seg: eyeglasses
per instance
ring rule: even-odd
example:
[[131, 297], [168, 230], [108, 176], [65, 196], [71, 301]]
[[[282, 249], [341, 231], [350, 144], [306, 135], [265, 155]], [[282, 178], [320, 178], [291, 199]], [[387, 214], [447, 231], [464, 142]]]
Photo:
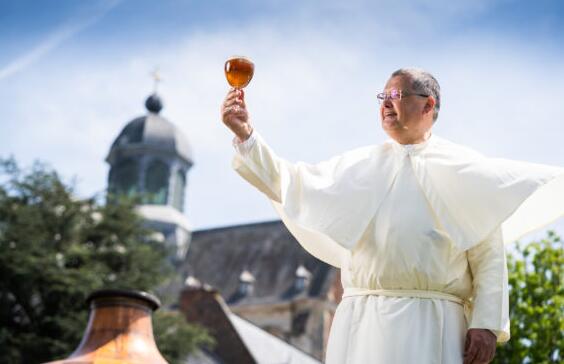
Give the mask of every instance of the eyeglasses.
[[386, 92], [380, 93], [376, 96], [380, 104], [386, 100], [401, 100], [403, 97], [414, 96], [429, 97], [430, 95], [418, 93], [414, 93], [408, 92], [402, 90], [392, 89], [391, 91], [386, 93]]

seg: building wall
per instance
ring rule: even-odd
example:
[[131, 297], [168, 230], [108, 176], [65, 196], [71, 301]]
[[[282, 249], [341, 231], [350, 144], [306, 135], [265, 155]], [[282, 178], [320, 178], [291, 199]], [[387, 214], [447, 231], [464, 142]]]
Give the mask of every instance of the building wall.
[[336, 274], [326, 297], [316, 298], [300, 297], [290, 301], [265, 304], [230, 306], [231, 311], [264, 330], [282, 339], [303, 351], [320, 360], [324, 359], [330, 329], [336, 308], [341, 299], [343, 291], [340, 280], [340, 274]]

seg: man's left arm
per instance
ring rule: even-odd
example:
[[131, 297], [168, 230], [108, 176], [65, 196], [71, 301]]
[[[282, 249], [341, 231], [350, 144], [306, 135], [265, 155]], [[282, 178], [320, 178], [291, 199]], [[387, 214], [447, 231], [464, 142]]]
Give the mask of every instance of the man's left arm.
[[465, 363], [486, 363], [492, 360], [495, 353], [495, 342], [506, 342], [509, 338], [509, 318], [508, 277], [505, 250], [501, 229], [497, 229], [491, 236], [476, 246], [468, 250], [467, 256], [473, 278], [473, 305], [465, 347]]

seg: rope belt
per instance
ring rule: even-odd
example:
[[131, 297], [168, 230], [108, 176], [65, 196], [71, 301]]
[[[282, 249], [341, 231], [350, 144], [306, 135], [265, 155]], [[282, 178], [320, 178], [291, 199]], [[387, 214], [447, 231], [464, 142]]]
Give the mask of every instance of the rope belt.
[[437, 291], [424, 290], [384, 289], [378, 289], [374, 290], [350, 287], [344, 289], [343, 298], [347, 297], [362, 296], [374, 295], [378, 296], [397, 297], [425, 298], [430, 299], [439, 299], [451, 301], [466, 307], [468, 307], [469, 302], [455, 295]]

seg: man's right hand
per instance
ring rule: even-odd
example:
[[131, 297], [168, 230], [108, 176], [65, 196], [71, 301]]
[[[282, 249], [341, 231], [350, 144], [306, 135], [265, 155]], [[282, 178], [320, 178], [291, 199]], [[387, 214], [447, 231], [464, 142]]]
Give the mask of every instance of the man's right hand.
[[240, 141], [244, 141], [248, 139], [252, 133], [252, 128], [249, 122], [249, 118], [244, 99], [244, 94], [243, 90], [231, 89], [228, 93], [221, 107], [222, 121], [237, 137]]

